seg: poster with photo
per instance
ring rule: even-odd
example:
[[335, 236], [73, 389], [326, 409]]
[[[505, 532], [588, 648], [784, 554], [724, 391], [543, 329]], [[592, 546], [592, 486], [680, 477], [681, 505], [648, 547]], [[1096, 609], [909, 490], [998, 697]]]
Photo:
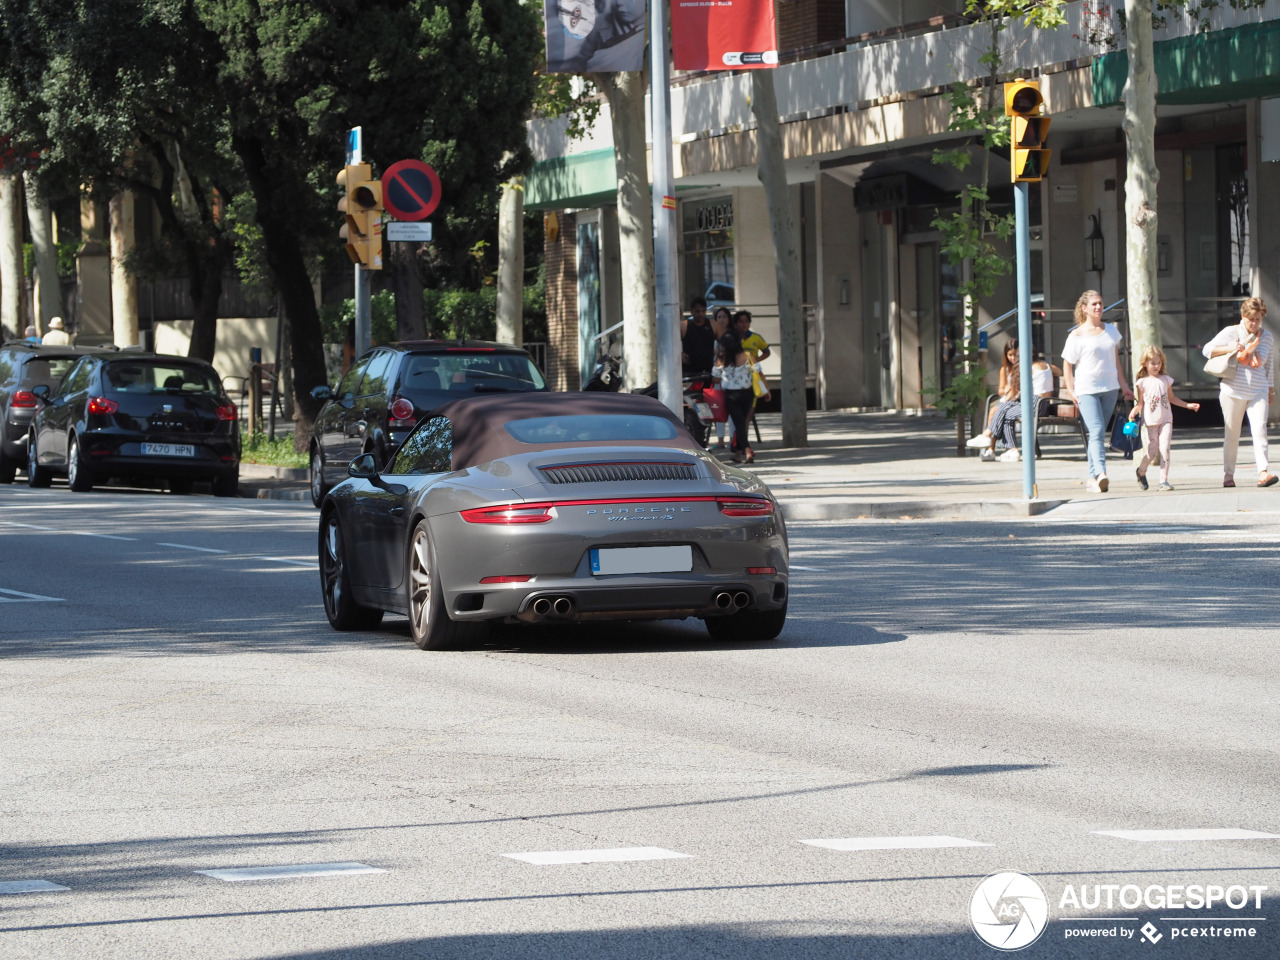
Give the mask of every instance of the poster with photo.
[[613, 72], [637, 72], [643, 70], [645, 61], [646, 11], [645, 0], [544, 0], [547, 71], [552, 73]]
[[776, 67], [778, 60], [774, 0], [672, 0], [673, 67], [677, 70], [715, 70]]

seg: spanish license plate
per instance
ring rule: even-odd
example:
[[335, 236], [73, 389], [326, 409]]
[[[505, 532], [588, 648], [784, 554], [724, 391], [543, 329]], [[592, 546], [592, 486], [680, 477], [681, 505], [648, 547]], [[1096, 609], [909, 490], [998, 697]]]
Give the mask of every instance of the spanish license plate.
[[692, 571], [692, 547], [688, 545], [671, 546], [619, 548], [595, 548], [590, 551], [590, 561], [593, 575], [603, 575], [687, 572]]
[[155, 443], [144, 443], [140, 446], [143, 455], [178, 457], [195, 457], [195, 445], [187, 444]]
[[698, 417], [702, 420], [713, 420], [713, 412], [709, 404], [703, 402], [699, 402], [695, 404]]

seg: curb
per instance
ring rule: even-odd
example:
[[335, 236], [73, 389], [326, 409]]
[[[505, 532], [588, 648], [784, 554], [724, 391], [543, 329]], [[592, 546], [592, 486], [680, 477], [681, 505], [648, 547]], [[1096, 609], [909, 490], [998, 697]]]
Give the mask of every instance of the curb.
[[785, 520], [921, 519], [928, 518], [994, 518], [1038, 516], [1071, 501], [1066, 499], [1004, 500], [957, 502], [935, 501], [863, 501], [815, 499], [780, 500]]

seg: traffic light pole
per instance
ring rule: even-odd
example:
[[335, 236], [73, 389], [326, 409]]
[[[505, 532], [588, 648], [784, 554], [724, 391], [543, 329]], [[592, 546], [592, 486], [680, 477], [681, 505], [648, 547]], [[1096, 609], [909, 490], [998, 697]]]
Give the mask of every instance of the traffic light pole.
[[[354, 305], [355, 309], [354, 330], [354, 343], [355, 357], [360, 357], [371, 348], [371, 280], [368, 271], [358, 262], [354, 267]], [[356, 135], [349, 141], [348, 164], [356, 164], [363, 163], [362, 150], [362, 128], [355, 128]]]
[[1032, 392], [1032, 368], [1033, 358], [1030, 307], [1030, 255], [1028, 182], [1015, 182], [1014, 190], [1017, 307], [1022, 428], [1023, 496], [1033, 500], [1037, 495], [1035, 476], [1035, 454], [1034, 405], [1040, 401]]
[[673, 162], [669, 102], [668, 62], [669, 50], [665, 3], [653, 2], [650, 6], [650, 103], [652, 139], [652, 190], [658, 399], [677, 415], [683, 412], [679, 332], [679, 306], [676, 288], [678, 272], [675, 238], [675, 204], [672, 172]]
[[354, 266], [354, 300], [355, 308], [354, 339], [355, 357], [361, 356], [371, 348], [371, 284], [370, 271], [358, 264]]

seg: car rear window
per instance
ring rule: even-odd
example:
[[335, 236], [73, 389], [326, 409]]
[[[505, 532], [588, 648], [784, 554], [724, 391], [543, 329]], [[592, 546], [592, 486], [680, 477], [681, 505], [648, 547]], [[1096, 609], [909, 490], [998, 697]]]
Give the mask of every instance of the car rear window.
[[509, 421], [504, 425], [507, 432], [519, 442], [530, 444], [596, 442], [621, 442], [641, 440], [669, 440], [677, 437], [677, 426], [669, 420], [645, 415], [572, 415], [567, 416], [536, 418]]
[[546, 390], [545, 380], [530, 358], [524, 354], [498, 353], [459, 353], [412, 354], [407, 357], [401, 371], [397, 392], [411, 400], [419, 407], [429, 409], [451, 399], [473, 394]]
[[24, 368], [23, 383], [30, 385], [44, 384], [55, 388], [65, 375], [78, 360], [78, 356], [66, 357], [33, 357], [28, 360]]
[[210, 369], [198, 364], [175, 362], [149, 362], [131, 360], [109, 362], [104, 369], [105, 386], [109, 392], [138, 394], [169, 393], [220, 395], [222, 391], [215, 373]]

